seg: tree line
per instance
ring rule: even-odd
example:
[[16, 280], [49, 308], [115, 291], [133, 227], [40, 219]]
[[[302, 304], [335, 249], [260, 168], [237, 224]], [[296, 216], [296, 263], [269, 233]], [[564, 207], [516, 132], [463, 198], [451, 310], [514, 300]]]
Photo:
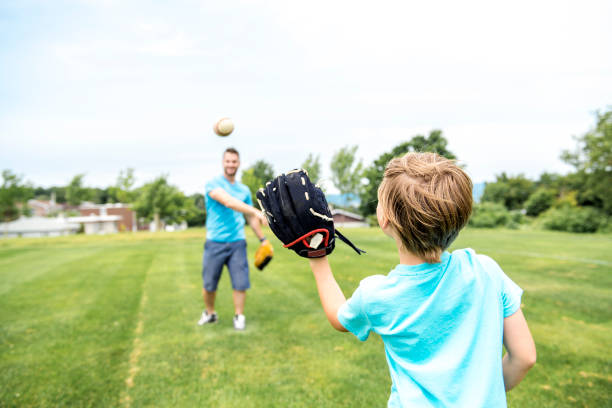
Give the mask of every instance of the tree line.
[[[560, 159], [573, 166], [574, 171], [567, 174], [544, 173], [536, 180], [531, 180], [522, 175], [498, 174], [494, 182], [487, 183], [480, 203], [475, 205], [470, 224], [475, 227], [495, 227], [502, 226], [514, 228], [534, 220], [545, 228], [580, 232], [607, 231], [610, 227], [609, 219], [612, 214], [612, 110], [597, 114], [595, 127], [576, 139], [576, 149], [561, 152]], [[199, 193], [187, 196], [176, 187], [168, 184], [168, 175], [163, 175], [135, 189], [134, 169], [128, 168], [120, 172], [114, 185], [104, 188], [84, 187], [84, 174], [77, 174], [65, 187], [34, 187], [9, 170], [2, 171], [3, 183], [0, 189], [0, 214], [4, 222], [28, 213], [27, 200], [31, 198], [48, 199], [54, 195], [56, 202], [76, 206], [85, 201], [100, 203], [131, 203], [139, 217], [147, 221], [160, 220], [170, 223], [185, 221], [191, 226], [203, 225], [205, 221], [204, 196]], [[357, 156], [358, 146], [345, 146], [334, 153], [330, 163], [331, 181], [341, 194], [350, 194], [359, 198], [359, 207], [349, 209], [371, 218], [376, 210], [378, 189], [386, 164], [393, 158], [409, 152], [434, 152], [450, 159], [458, 159], [448, 148], [448, 142], [440, 130], [433, 130], [427, 135], [416, 135], [382, 154], [367, 167]], [[262, 159], [243, 170], [240, 181], [251, 189], [256, 206], [255, 192], [277, 174], [271, 164]], [[301, 165], [315, 183], [321, 183], [321, 156], [310, 153]]]
[[486, 185], [482, 198], [482, 203], [476, 207], [470, 222], [473, 226], [488, 227], [504, 226], [514, 228], [529, 222], [547, 229], [576, 232], [612, 232], [612, 110], [597, 114], [595, 127], [576, 139], [576, 149], [561, 151], [560, 159], [573, 167], [573, 171], [564, 175], [544, 172], [537, 180], [530, 180], [521, 174], [513, 176], [502, 173], [496, 176], [496, 181]]

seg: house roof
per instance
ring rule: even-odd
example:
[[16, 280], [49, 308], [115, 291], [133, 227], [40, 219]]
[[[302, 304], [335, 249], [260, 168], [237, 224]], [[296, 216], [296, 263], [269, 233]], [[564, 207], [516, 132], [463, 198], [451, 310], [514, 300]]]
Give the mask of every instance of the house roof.
[[122, 219], [122, 217], [118, 215], [90, 215], [88, 216], [69, 217], [68, 219], [70, 222], [83, 223], [106, 222], [111, 222], [118, 221]]
[[105, 209], [114, 208], [131, 208], [132, 205], [128, 203], [115, 203], [97, 204], [89, 202], [83, 202], [79, 207], [79, 209], [96, 209], [107, 208]]
[[331, 211], [332, 215], [332, 216], [338, 214], [338, 215], [342, 215], [361, 221], [365, 220], [364, 219], [361, 215], [347, 211], [339, 209], [334, 209]]
[[69, 222], [63, 218], [32, 217], [28, 218], [23, 217], [15, 221], [4, 223], [0, 223], [0, 233], [21, 233], [65, 231], [79, 230], [79, 224]]
[[58, 204], [53, 201], [45, 200], [41, 200], [32, 199], [28, 200], [28, 205], [32, 207], [37, 207], [42, 208], [47, 210], [52, 209], [61, 209], [62, 206]]

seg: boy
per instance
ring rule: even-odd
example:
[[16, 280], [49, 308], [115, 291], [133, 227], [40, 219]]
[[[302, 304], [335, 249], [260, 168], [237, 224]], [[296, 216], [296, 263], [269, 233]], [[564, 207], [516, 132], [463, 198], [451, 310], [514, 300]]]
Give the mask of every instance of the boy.
[[[452, 254], [445, 251], [468, 221], [472, 206], [472, 183], [466, 173], [451, 161], [432, 153], [409, 153], [388, 163], [378, 194], [377, 218], [382, 231], [396, 241], [400, 263], [387, 275], [374, 275], [363, 280], [350, 299], [346, 300], [333, 275], [326, 257], [309, 259], [324, 310], [332, 326], [340, 331], [349, 331], [364, 342], [371, 331], [379, 334], [384, 342], [392, 383], [388, 407], [506, 407], [505, 392], [517, 385], [536, 361], [535, 346], [520, 307], [522, 290], [508, 278], [493, 260], [470, 249], [456, 250]], [[508, 351], [502, 361], [502, 342]]]

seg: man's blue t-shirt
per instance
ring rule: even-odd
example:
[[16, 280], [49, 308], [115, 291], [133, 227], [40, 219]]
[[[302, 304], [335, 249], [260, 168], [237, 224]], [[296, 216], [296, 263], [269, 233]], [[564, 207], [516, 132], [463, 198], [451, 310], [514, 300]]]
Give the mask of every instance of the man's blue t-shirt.
[[243, 214], [229, 208], [210, 198], [209, 192], [217, 188], [221, 188], [233, 197], [252, 206], [251, 192], [247, 186], [237, 181], [230, 183], [222, 174], [208, 182], [205, 187], [205, 195], [207, 240], [222, 242], [233, 242], [245, 239], [245, 234], [244, 230], [245, 220]]
[[351, 298], [337, 311], [340, 323], [362, 341], [367, 339], [371, 330], [379, 334], [383, 340], [392, 381], [391, 393], [388, 403], [388, 407], [506, 407], [502, 367], [503, 319], [518, 311], [523, 290], [507, 277], [495, 261], [470, 249], [444, 253], [439, 264], [397, 265], [387, 276], [377, 275], [363, 279]]

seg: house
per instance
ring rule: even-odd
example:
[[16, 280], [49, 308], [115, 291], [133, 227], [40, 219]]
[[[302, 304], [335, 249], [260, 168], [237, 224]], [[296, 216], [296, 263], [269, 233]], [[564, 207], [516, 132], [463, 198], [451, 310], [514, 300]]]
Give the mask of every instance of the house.
[[[84, 203], [77, 209], [82, 217], [77, 217], [80, 219], [83, 217], [100, 216], [99, 223], [107, 223], [113, 221], [117, 223], [115, 232], [132, 231], [137, 231], [136, 213], [131, 208], [129, 204], [118, 203], [104, 204]], [[112, 227], [99, 225], [97, 230], [111, 232]], [[92, 219], [88, 219], [87, 224], [93, 222]], [[117, 218], [107, 218], [112, 216]], [[86, 221], [77, 221], [81, 223]]]
[[364, 217], [358, 214], [339, 209], [332, 209], [331, 213], [336, 227], [367, 227], [369, 226]]
[[33, 216], [41, 217], [45, 217], [53, 214], [57, 214], [63, 210], [63, 206], [56, 203], [53, 196], [51, 200], [40, 200], [32, 199], [28, 200], [27, 205], [32, 211]]
[[29, 218], [23, 217], [13, 222], [0, 223], [0, 237], [6, 238], [13, 237], [34, 237], [57, 236], [75, 234], [80, 228], [79, 224], [68, 221], [62, 217], [52, 218], [35, 216]]
[[99, 215], [91, 214], [87, 216], [69, 217], [68, 221], [72, 223], [77, 223], [77, 225], [83, 225], [83, 230], [86, 235], [94, 234], [107, 234], [119, 232], [119, 225], [122, 218], [117, 215]]

